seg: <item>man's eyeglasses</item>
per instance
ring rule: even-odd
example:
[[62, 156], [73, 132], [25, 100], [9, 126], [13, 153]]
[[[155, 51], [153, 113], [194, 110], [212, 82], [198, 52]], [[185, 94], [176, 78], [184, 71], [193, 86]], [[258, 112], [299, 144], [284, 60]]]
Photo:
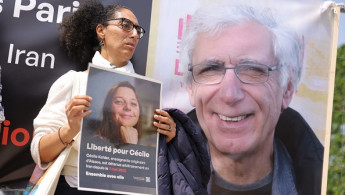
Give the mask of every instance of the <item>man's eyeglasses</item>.
[[217, 84], [221, 83], [227, 70], [230, 69], [234, 69], [235, 74], [240, 81], [247, 84], [254, 84], [263, 83], [267, 81], [269, 77], [271, 71], [278, 70], [279, 65], [271, 67], [263, 64], [249, 63], [239, 64], [233, 67], [226, 67], [222, 64], [207, 64], [189, 65], [188, 70], [192, 72], [193, 79], [196, 83], [208, 85]]
[[114, 20], [118, 20], [122, 21], [120, 23], [120, 27], [124, 30], [129, 32], [133, 30], [135, 28], [137, 32], [139, 39], [143, 37], [145, 33], [145, 30], [141, 27], [139, 25], [135, 25], [132, 21], [126, 18], [113, 18], [105, 20], [108, 21]]

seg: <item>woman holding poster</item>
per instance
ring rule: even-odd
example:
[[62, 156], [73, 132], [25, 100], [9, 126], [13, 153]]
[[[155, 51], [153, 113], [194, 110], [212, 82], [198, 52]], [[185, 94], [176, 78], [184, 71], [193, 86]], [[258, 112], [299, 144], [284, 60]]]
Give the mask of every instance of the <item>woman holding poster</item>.
[[[77, 72], [71, 70], [62, 76], [51, 86], [46, 103], [34, 120], [34, 136], [31, 145], [31, 154], [36, 164], [43, 170], [47, 169], [52, 163], [56, 159], [52, 169], [56, 171], [51, 183], [40, 186], [48, 187], [43, 194], [80, 194], [88, 193], [77, 190], [78, 182], [77, 174], [80, 131], [82, 119], [91, 113], [90, 108], [92, 97], [84, 95], [86, 91], [87, 77], [87, 71], [81, 72]], [[115, 68], [118, 70], [130, 73], [134, 73], [133, 65], [130, 61], [138, 43], [139, 39], [143, 37], [145, 30], [139, 26], [137, 18], [129, 8], [116, 4], [105, 7], [99, 2], [94, 0], [88, 0], [82, 2], [78, 10], [64, 19], [61, 24], [62, 33], [60, 39], [62, 44], [69, 56], [79, 64], [86, 67], [90, 61], [94, 64], [106, 68]], [[163, 111], [160, 110], [156, 113], [163, 116], [154, 117], [161, 122], [156, 126], [161, 129], [172, 129], [164, 133], [170, 137], [175, 137], [175, 128], [176, 124], [170, 119], [169, 115], [162, 115]], [[58, 161], [60, 164], [56, 165]]]

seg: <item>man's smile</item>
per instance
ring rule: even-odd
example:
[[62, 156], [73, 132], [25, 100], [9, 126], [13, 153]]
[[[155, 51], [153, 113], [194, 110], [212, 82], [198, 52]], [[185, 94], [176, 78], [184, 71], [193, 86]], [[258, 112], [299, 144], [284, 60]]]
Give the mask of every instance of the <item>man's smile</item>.
[[248, 115], [244, 115], [235, 117], [229, 117], [219, 114], [218, 113], [219, 118], [224, 121], [226, 121], [237, 122], [242, 120], [246, 118]]

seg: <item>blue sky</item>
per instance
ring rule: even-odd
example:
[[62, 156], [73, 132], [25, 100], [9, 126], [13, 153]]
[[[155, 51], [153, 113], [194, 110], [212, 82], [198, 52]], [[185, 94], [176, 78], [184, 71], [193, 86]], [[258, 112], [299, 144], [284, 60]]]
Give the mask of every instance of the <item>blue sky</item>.
[[[345, 13], [340, 13], [339, 29], [338, 38], [338, 48], [341, 45], [345, 44]], [[337, 3], [341, 3], [345, 4], [345, 0], [332, 0]]]

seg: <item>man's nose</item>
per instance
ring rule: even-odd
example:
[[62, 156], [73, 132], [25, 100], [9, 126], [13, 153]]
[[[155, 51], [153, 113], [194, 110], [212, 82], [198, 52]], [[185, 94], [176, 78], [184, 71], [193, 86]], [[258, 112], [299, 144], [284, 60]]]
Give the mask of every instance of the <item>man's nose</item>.
[[221, 99], [224, 101], [231, 104], [234, 104], [244, 98], [244, 93], [242, 87], [243, 87], [243, 83], [239, 80], [234, 71], [234, 69], [228, 69], [225, 73], [224, 77], [221, 83], [219, 84], [220, 86], [219, 93], [220, 91]]

